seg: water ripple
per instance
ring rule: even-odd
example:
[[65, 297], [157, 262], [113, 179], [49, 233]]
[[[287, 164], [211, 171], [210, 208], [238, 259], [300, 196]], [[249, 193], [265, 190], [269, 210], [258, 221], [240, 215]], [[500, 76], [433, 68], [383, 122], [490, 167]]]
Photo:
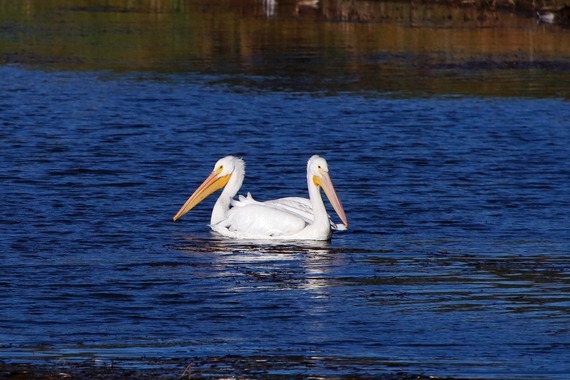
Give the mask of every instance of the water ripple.
[[[0, 285], [5, 292], [0, 301], [0, 338], [10, 346], [1, 359], [22, 360], [93, 357], [137, 361], [142, 357], [201, 358], [231, 353], [269, 361], [303, 356], [306, 368], [335, 364], [370, 374], [403, 370], [444, 376], [558, 378], [569, 368], [567, 315], [570, 309], [569, 229], [570, 190], [568, 108], [564, 101], [468, 98], [392, 99], [351, 95], [321, 96], [284, 93], [237, 93], [191, 76], [165, 74], [160, 80], [125, 76], [109, 78], [96, 73], [43, 73], [4, 65], [0, 70], [7, 85], [0, 90], [4, 124], [0, 136], [0, 172], [3, 212], [0, 248], [3, 252]], [[328, 158], [332, 177], [352, 224], [349, 230], [324, 243], [233, 242], [211, 235], [207, 225], [213, 201], [207, 200], [180, 222], [172, 223], [172, 215], [223, 154], [243, 155], [249, 166], [244, 188], [260, 199], [306, 194], [304, 163], [315, 152]], [[336, 366], [332, 375], [349, 373]]]

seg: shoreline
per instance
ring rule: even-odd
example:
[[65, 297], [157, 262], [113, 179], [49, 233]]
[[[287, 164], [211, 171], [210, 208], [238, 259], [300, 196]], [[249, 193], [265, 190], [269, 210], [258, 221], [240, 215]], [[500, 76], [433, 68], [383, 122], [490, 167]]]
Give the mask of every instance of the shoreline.
[[[45, 380], [68, 379], [148, 379], [163, 380], [208, 378], [208, 379], [231, 378], [262, 379], [306, 379], [310, 378], [329, 379], [341, 379], [362, 380], [367, 379], [390, 380], [424, 380], [433, 379], [459, 380], [464, 378], [409, 373], [400, 371], [384, 373], [380, 371], [369, 371], [364, 367], [360, 366], [353, 368], [338, 367], [338, 363], [332, 364], [322, 363], [316, 366], [312, 366], [309, 358], [295, 358], [298, 363], [290, 359], [290, 362], [279, 360], [264, 359], [256, 357], [225, 356], [221, 357], [203, 358], [186, 361], [180, 360], [178, 365], [168, 360], [150, 363], [145, 367], [115, 365], [113, 362], [102, 364], [98, 360], [93, 360], [71, 363], [61, 360], [56, 363], [6, 363], [0, 362], [0, 379], [13, 380]], [[300, 363], [304, 368], [298, 368]]]

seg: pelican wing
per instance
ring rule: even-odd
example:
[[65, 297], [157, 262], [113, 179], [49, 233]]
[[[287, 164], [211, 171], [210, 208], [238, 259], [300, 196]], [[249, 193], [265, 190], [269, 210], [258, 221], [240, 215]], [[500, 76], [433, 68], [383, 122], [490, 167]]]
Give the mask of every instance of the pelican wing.
[[[248, 192], [246, 196], [240, 195], [238, 200], [232, 200], [232, 206], [237, 207], [242, 207], [255, 204], [260, 205], [264, 205], [296, 215], [304, 220], [308, 224], [313, 222], [314, 218], [312, 206], [308, 198], [296, 197], [287, 197], [261, 202], [254, 199], [252, 195]], [[346, 226], [343, 224], [337, 224], [333, 222], [331, 217], [328, 214], [330, 223], [332, 229], [337, 230], [346, 230]]]
[[212, 229], [224, 235], [242, 238], [257, 238], [276, 237], [292, 235], [301, 231], [309, 224], [302, 218], [292, 213], [272, 207], [261, 202], [256, 203], [242, 204], [238, 206], [231, 208], [227, 214], [227, 218], [219, 223], [212, 225]]

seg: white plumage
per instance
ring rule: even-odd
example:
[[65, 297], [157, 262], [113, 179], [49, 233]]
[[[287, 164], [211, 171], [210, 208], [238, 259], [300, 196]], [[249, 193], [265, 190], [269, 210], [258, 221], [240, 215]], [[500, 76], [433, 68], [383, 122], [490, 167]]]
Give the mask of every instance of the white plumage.
[[[211, 229], [227, 237], [242, 239], [318, 240], [328, 240], [333, 229], [345, 230], [348, 223], [345, 213], [328, 174], [328, 165], [325, 159], [318, 156], [311, 157], [307, 164], [307, 181], [309, 192], [309, 199], [297, 197], [290, 197], [262, 202], [255, 200], [249, 193], [246, 197], [240, 196], [237, 200], [233, 199], [242, 185], [245, 173], [245, 164], [241, 159], [228, 155], [218, 161], [209, 177], [203, 182], [182, 207], [173, 219], [176, 220], [194, 207], [201, 201], [218, 189], [224, 188], [213, 209], [210, 223]], [[344, 224], [338, 225], [332, 222], [326, 211], [320, 192], [321, 187]]]

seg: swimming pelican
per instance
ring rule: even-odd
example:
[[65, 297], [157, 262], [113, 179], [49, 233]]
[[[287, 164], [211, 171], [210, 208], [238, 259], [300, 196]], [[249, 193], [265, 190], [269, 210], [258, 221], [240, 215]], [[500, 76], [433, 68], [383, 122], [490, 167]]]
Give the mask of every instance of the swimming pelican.
[[[297, 197], [290, 197], [262, 202], [257, 201], [248, 193], [247, 197], [240, 196], [238, 201], [233, 199], [241, 186], [245, 172], [245, 165], [242, 160], [231, 156], [220, 159], [216, 164], [213, 171], [191, 196], [173, 218], [175, 221], [215, 191], [225, 186], [213, 209], [210, 226], [215, 231], [225, 236], [240, 239], [320, 240], [328, 240], [333, 229], [346, 229], [348, 222], [343, 208], [334, 188], [328, 172], [328, 165], [325, 159], [315, 155], [307, 162], [307, 181], [309, 192], [309, 199]], [[322, 187], [331, 204], [342, 221], [343, 225], [332, 223], [327, 213], [320, 192]]]

